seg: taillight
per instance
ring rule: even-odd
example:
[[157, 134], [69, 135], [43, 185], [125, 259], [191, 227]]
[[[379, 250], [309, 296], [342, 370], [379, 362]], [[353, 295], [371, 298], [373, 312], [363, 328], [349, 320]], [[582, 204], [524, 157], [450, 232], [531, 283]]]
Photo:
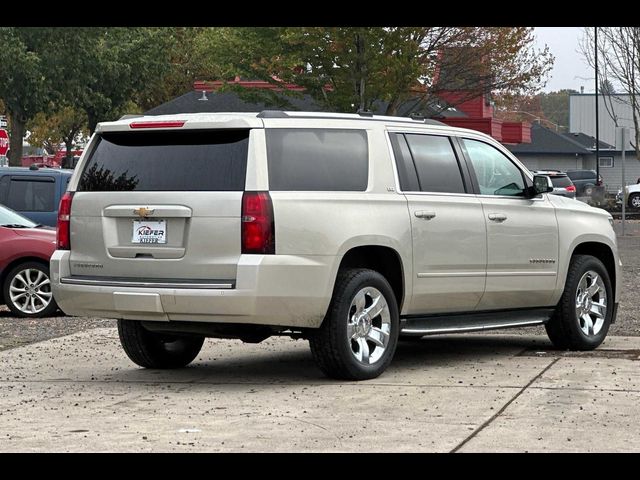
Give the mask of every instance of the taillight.
[[573, 185], [569, 185], [571, 186], [567, 186], [566, 189], [569, 192], [574, 192], [576, 191], [576, 187]]
[[70, 217], [73, 192], [66, 192], [62, 197], [59, 204], [57, 224], [56, 244], [58, 250], [70, 250]]
[[242, 254], [275, 254], [275, 229], [272, 202], [268, 192], [244, 192], [242, 199], [241, 227], [242, 249]]

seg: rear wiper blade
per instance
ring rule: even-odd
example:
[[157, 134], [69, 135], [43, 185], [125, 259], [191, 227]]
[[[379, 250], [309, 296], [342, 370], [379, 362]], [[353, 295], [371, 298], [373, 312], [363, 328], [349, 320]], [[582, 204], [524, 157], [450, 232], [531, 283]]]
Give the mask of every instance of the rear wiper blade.
[[31, 228], [27, 226], [20, 224], [2, 224], [4, 225], [0, 225], [1, 227], [12, 228]]

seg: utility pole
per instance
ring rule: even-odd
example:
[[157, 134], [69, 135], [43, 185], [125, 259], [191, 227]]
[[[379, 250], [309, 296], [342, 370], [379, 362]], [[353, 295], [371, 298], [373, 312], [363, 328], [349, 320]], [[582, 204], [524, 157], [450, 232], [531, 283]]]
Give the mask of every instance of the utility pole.
[[598, 67], [598, 26], [594, 27], [595, 32], [594, 34], [595, 56], [595, 122], [596, 144], [596, 171], [597, 175], [596, 182], [599, 178], [599, 102]]
[[626, 194], [625, 164], [626, 157], [625, 159], [627, 136], [627, 127], [620, 127], [619, 130], [621, 146], [621, 157], [622, 165], [621, 163], [622, 199], [622, 236], [625, 236], [626, 218], [626, 205], [627, 201]]

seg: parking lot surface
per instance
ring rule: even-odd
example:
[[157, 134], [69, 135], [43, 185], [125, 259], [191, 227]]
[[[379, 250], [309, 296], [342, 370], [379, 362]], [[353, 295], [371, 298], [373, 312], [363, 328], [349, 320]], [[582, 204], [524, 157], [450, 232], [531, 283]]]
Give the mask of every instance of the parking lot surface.
[[324, 378], [312, 362], [307, 342], [273, 338], [255, 346], [227, 340], [208, 340], [198, 359], [188, 368], [172, 371], [146, 370], [135, 367], [122, 352], [115, 328], [100, 328], [0, 352], [0, 452], [31, 451], [107, 451], [299, 452], [303, 451], [388, 452], [558, 451], [563, 452], [640, 451], [637, 419], [640, 414], [640, 337], [609, 337], [597, 351], [583, 353], [554, 351], [543, 336], [483, 335], [442, 336], [401, 343], [391, 366], [379, 379], [362, 382], [338, 382]]

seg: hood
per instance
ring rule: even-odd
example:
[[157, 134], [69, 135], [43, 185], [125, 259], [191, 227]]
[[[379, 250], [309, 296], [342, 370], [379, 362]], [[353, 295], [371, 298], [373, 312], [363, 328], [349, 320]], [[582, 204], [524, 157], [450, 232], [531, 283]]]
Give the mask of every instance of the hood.
[[56, 230], [52, 228], [17, 228], [11, 230], [18, 235], [31, 238], [54, 242], [56, 241]]
[[593, 207], [581, 201], [556, 195], [549, 195], [548, 197], [551, 202], [556, 208], [566, 210], [599, 215], [606, 217], [612, 216], [604, 209]]

